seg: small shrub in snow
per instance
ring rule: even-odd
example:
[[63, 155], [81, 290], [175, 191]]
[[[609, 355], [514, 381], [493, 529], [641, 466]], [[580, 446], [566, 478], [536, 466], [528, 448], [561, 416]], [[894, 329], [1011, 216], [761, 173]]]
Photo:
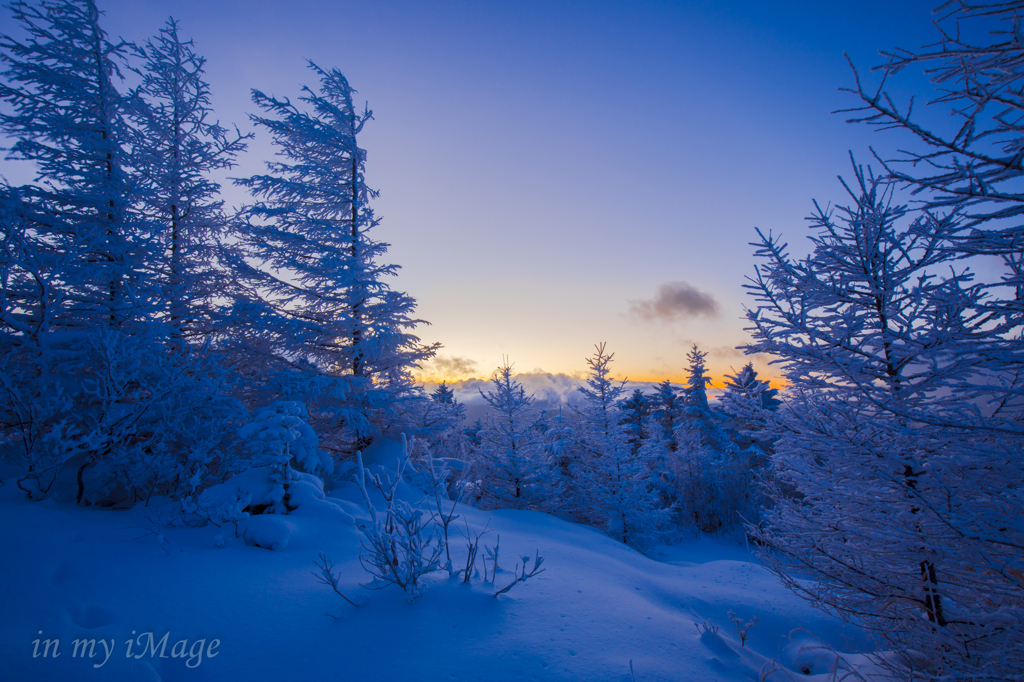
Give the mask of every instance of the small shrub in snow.
[[712, 637], [717, 637], [719, 628], [718, 626], [708, 621], [701, 623], [695, 622], [695, 626], [700, 634], [703, 635], [709, 633]]
[[[443, 537], [432, 516], [424, 519], [424, 512], [397, 497], [397, 492], [413, 446], [413, 440], [406, 441], [403, 434], [403, 456], [393, 477], [387, 474], [369, 474], [363, 464], [361, 454], [357, 452], [358, 476], [357, 481], [372, 523], [361, 528], [364, 538], [360, 560], [364, 569], [373, 576], [373, 582], [365, 587], [377, 590], [394, 584], [403, 589], [409, 602], [417, 601], [425, 592], [422, 576], [440, 569], [441, 556], [445, 549]], [[367, 486], [367, 481], [383, 495], [387, 507], [380, 514], [372, 503]]]
[[331, 587], [334, 592], [340, 596], [346, 601], [352, 605], [358, 607], [356, 603], [350, 599], [342, 592], [338, 586], [338, 577], [334, 573], [334, 564], [321, 551], [315, 564], [319, 570], [313, 573], [320, 582]]
[[515, 570], [515, 579], [503, 588], [495, 592], [494, 596], [496, 597], [509, 591], [517, 584], [546, 571], [546, 569], [540, 568], [545, 559], [537, 552], [533, 560], [533, 568], [527, 571], [527, 567], [531, 560], [528, 555], [522, 556], [522, 569], [519, 568], [518, 563]]
[[[488, 532], [486, 527], [481, 531], [471, 536], [467, 523], [465, 536], [467, 543], [467, 555], [464, 569], [454, 572], [453, 576], [457, 577], [461, 574], [463, 583], [469, 583], [475, 572], [476, 568], [476, 561], [479, 554], [480, 544], [481, 537]], [[484, 565], [484, 578], [486, 582], [486, 559]]]
[[[450, 575], [454, 575], [449, 546], [449, 526], [459, 517], [455, 511], [466, 490], [466, 481], [464, 477], [453, 484], [454, 473], [445, 461], [438, 461], [428, 452], [425, 464], [426, 476], [436, 511], [433, 516], [443, 537], [446, 559], [446, 567]], [[449, 502], [451, 507], [446, 508]]]
[[500, 537], [499, 533], [495, 546], [493, 548], [485, 546], [485, 556], [483, 560], [484, 568], [484, 580], [487, 581], [487, 561], [490, 561], [492, 566], [491, 575], [491, 579], [492, 585], [495, 581], [497, 572], [499, 565]]
[[731, 611], [729, 611], [728, 616], [734, 625], [737, 635], [741, 642], [741, 646], [745, 646], [745, 643], [749, 637], [749, 631], [754, 624], [759, 620], [760, 614], [755, 615], [750, 621], [745, 621], [741, 618], [737, 616]]

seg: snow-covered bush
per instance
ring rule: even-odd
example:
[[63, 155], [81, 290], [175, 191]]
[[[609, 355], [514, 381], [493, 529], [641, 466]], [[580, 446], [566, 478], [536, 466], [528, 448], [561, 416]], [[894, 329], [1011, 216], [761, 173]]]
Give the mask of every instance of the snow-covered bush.
[[186, 349], [174, 353], [155, 340], [106, 330], [83, 332], [50, 332], [43, 347], [16, 347], [0, 363], [0, 383], [7, 395], [5, 411], [18, 417], [7, 422], [11, 426], [2, 449], [5, 457], [26, 469], [21, 486], [36, 496], [44, 494], [67, 467], [75, 470], [74, 480], [67, 483], [79, 503], [128, 503], [157, 494], [181, 498], [196, 493], [216, 478], [234, 470], [236, 454], [230, 435], [242, 413], [241, 404], [225, 395], [225, 378], [216, 365]]
[[308, 422], [309, 415], [304, 405], [297, 401], [276, 401], [271, 404], [256, 410], [249, 423], [239, 429], [238, 436], [246, 442], [246, 449], [249, 453], [252, 467], [269, 466], [282, 472], [289, 466], [311, 474], [329, 474], [333, 472], [333, 462], [329, 456], [319, 450], [319, 439]]
[[[403, 454], [394, 473], [370, 473], [364, 465], [361, 453], [357, 453], [357, 483], [370, 516], [370, 523], [360, 528], [364, 537], [359, 561], [374, 580], [366, 587], [380, 589], [395, 584], [406, 593], [406, 599], [411, 602], [417, 601], [426, 590], [422, 577], [441, 568], [441, 558], [445, 550], [444, 536], [431, 515], [397, 496], [414, 446], [414, 440], [406, 441], [403, 435]], [[379, 511], [372, 501], [367, 483], [383, 496], [385, 507]]]
[[250, 469], [216, 488], [222, 492], [207, 491], [200, 501], [200, 507], [213, 514], [232, 518], [241, 510], [251, 514], [287, 514], [298, 506], [295, 496], [304, 494], [301, 488], [311, 486], [316, 489], [312, 494], [323, 497], [323, 482], [316, 474], [330, 474], [333, 470], [333, 461], [318, 449], [319, 442], [317, 436], [306, 420], [308, 415], [303, 404], [295, 401], [276, 401], [270, 405], [257, 409], [249, 423], [238, 429], [238, 436], [244, 442]]

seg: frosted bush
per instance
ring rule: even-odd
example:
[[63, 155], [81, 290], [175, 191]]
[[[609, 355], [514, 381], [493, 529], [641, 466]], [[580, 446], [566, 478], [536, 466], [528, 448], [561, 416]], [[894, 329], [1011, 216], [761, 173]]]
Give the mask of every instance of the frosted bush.
[[319, 450], [319, 439], [308, 422], [309, 416], [304, 404], [298, 401], [276, 401], [270, 405], [257, 409], [250, 423], [239, 429], [238, 436], [247, 442], [246, 448], [251, 454], [252, 466], [271, 466], [283, 473], [288, 465], [310, 474], [327, 473], [333, 473], [333, 462], [328, 455]]

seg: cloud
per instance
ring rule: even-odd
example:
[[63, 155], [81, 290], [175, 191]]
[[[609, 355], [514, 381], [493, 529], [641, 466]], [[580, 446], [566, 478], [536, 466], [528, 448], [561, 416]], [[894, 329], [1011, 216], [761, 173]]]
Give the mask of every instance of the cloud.
[[449, 381], [461, 379], [478, 375], [477, 362], [469, 358], [454, 356], [435, 356], [431, 361], [424, 363], [423, 368], [416, 373], [421, 381], [432, 382]]
[[666, 322], [698, 316], [715, 317], [719, 312], [719, 305], [712, 295], [703, 292], [685, 282], [679, 281], [661, 284], [654, 299], [630, 302], [631, 313], [645, 321], [661, 321]]
[[708, 352], [712, 357], [727, 358], [738, 358], [745, 359], [745, 353], [739, 348], [731, 346], [721, 346], [717, 347], [712, 347]]

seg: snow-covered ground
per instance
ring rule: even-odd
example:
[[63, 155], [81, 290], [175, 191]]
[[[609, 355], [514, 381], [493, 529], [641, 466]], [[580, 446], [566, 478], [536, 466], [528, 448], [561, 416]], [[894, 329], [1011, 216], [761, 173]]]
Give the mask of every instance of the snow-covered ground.
[[[163, 527], [159, 504], [122, 511], [81, 508], [55, 501], [28, 502], [10, 479], [0, 489], [0, 651], [2, 680], [322, 680], [365, 681], [534, 680], [631, 681], [630, 661], [637, 682], [672, 681], [758, 680], [768, 670], [767, 680], [831, 680], [831, 655], [817, 647], [818, 640], [841, 652], [854, 651], [858, 632], [815, 610], [780, 586], [745, 547], [729, 539], [696, 539], [642, 555], [595, 531], [536, 512], [458, 509], [472, 533], [490, 524], [484, 545], [500, 540], [498, 586], [509, 583], [516, 557], [540, 551], [546, 571], [495, 599], [493, 585], [477, 578], [467, 585], [436, 572], [423, 599], [410, 605], [397, 587], [371, 592], [358, 586], [369, 578], [358, 562], [360, 531], [345, 518], [366, 518], [355, 484], [341, 484], [323, 504], [301, 506], [292, 515], [278, 518], [292, 535], [286, 547], [275, 551], [249, 546], [229, 532], [224, 543], [217, 528]], [[323, 551], [342, 573], [340, 588], [360, 606], [350, 606], [316, 579], [314, 562]], [[742, 647], [728, 612], [746, 621], [759, 616]], [[454, 562], [464, 562], [465, 542], [456, 534]], [[91, 653], [83, 641], [95, 639]]]

